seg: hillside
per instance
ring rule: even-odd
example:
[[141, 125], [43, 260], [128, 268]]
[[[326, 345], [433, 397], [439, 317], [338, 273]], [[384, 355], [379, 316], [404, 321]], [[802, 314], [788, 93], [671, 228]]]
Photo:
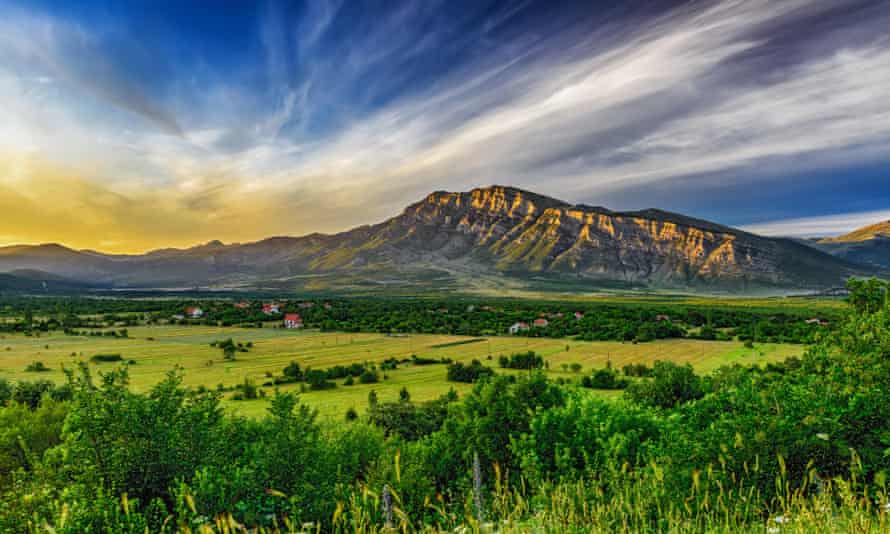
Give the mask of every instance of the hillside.
[[817, 248], [850, 262], [886, 269], [890, 269], [890, 221], [885, 221], [855, 230], [847, 234], [838, 237], [822, 239], [814, 244]]
[[93, 284], [71, 280], [49, 273], [33, 270], [17, 270], [6, 273], [0, 273], [0, 294], [27, 293], [59, 293], [76, 292], [95, 287]]
[[494, 186], [465, 192], [434, 192], [387, 221], [331, 235], [316, 234], [300, 237], [275, 237], [252, 243], [231, 245], [215, 242], [187, 249], [163, 249], [140, 255], [107, 255], [92, 251], [75, 251], [56, 244], [0, 248], [0, 270], [37, 269], [72, 279], [113, 284], [120, 287], [259, 287], [279, 289], [332, 289], [357, 286], [374, 287], [461, 288], [471, 284], [497, 287], [524, 286], [544, 280], [568, 281], [583, 289], [612, 284], [675, 288], [716, 288], [738, 290], [765, 288], [821, 288], [839, 285], [845, 277], [865, 270], [791, 240], [766, 238], [709, 222], [655, 209], [633, 212], [617, 212], [598, 207], [576, 205], [510, 187]]

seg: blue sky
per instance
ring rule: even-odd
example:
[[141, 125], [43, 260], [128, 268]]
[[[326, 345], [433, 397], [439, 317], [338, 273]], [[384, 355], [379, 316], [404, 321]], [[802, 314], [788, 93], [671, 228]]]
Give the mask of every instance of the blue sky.
[[566, 200], [621, 209], [657, 207], [772, 234], [825, 236], [890, 217], [890, 3], [860, 0], [816, 0], [692, 2], [425, 1], [179, 2], [6, 0], [0, 3], [0, 176], [0, 243], [60, 241], [74, 246], [126, 252], [212, 240], [243, 241], [276, 235], [340, 230], [386, 218], [431, 191], [507, 183]]

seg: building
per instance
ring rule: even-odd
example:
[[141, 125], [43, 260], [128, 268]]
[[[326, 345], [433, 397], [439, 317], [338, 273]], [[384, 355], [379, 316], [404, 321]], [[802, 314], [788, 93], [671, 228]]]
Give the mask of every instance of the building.
[[660, 314], [655, 316], [655, 321], [659, 322], [664, 321], [670, 321], [670, 315]]
[[235, 309], [246, 309], [250, 307], [250, 303], [245, 301], [241, 301], [243, 302], [238, 302], [233, 305]]
[[821, 326], [828, 326], [829, 322], [819, 318], [812, 318], [805, 321], [806, 324], [817, 324]]
[[304, 326], [303, 320], [299, 314], [285, 314], [284, 319], [284, 324], [285, 328], [293, 329], [296, 328], [303, 328]]
[[276, 303], [263, 303], [263, 313], [267, 315], [280, 314], [280, 305]]
[[509, 327], [509, 332], [512, 336], [522, 331], [526, 331], [529, 329], [529, 325], [524, 322], [517, 322]]
[[186, 315], [192, 318], [198, 318], [203, 317], [204, 313], [202, 309], [198, 307], [187, 307], [185, 310]]
[[535, 327], [546, 327], [550, 324], [548, 320], [543, 318], [539, 318], [539, 319], [534, 320], [533, 325]]
[[307, 302], [302, 302], [297, 305], [301, 309], [307, 309], [311, 308], [315, 306], [314, 302], [305, 301]]
[[580, 320], [584, 318], [584, 314], [580, 312], [576, 312], [575, 311], [574, 316], [576, 320]]

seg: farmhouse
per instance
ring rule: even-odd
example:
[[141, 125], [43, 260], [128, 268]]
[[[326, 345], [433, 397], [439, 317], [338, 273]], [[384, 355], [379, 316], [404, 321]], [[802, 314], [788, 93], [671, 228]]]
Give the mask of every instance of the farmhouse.
[[535, 327], [546, 327], [550, 324], [548, 320], [543, 318], [539, 318], [539, 319], [534, 320], [533, 325]]
[[657, 322], [666, 321], [670, 321], [671, 319], [669, 315], [661, 314], [657, 315], [656, 314], [655, 321]]
[[284, 315], [284, 326], [291, 329], [298, 328], [303, 328], [304, 324], [300, 315], [298, 314], [289, 314]]
[[263, 303], [263, 313], [267, 315], [278, 314], [280, 313], [280, 305], [277, 303]]
[[192, 318], [198, 318], [203, 317], [204, 313], [202, 309], [198, 307], [187, 307], [185, 310], [186, 315]]
[[250, 307], [250, 303], [249, 302], [241, 301], [243, 302], [238, 302], [233, 305], [235, 309], [246, 309]]
[[580, 320], [584, 318], [584, 314], [580, 312], [576, 312], [575, 311], [574, 316], [576, 320]]
[[524, 322], [517, 322], [509, 327], [509, 334], [514, 335], [522, 331], [526, 331], [529, 329], [529, 325]]

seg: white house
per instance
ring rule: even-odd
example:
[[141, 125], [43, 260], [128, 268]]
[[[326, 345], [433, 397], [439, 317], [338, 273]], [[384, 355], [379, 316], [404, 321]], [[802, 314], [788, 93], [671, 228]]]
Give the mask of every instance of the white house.
[[521, 331], [525, 331], [529, 330], [529, 325], [524, 322], [517, 322], [509, 327], [509, 334], [514, 335]]

